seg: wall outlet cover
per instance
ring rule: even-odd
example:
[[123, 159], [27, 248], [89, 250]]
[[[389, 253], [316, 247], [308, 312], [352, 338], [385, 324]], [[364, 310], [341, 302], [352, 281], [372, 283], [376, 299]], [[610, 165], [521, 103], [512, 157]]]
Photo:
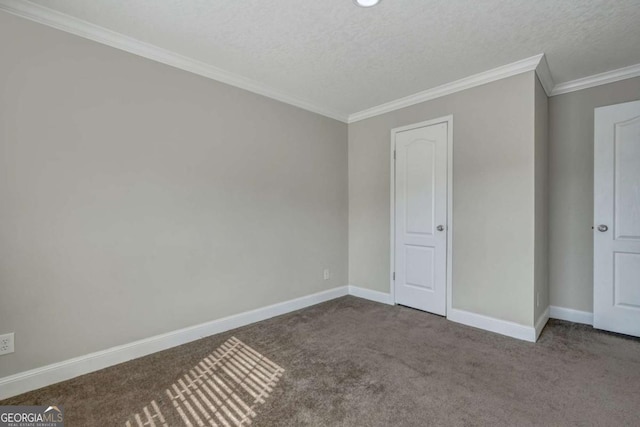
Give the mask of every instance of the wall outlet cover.
[[14, 352], [14, 333], [10, 333], [8, 334], [0, 335], [0, 355], [8, 354]]

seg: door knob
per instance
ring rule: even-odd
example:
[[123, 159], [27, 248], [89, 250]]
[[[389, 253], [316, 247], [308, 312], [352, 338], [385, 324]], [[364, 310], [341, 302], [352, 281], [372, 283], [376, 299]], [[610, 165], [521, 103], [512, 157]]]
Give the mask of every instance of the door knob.
[[608, 230], [608, 226], [603, 224], [602, 224], [597, 227], [598, 231], [603, 232], [609, 231]]
[[442, 225], [438, 225], [437, 228], [438, 231], [444, 231], [445, 227]]

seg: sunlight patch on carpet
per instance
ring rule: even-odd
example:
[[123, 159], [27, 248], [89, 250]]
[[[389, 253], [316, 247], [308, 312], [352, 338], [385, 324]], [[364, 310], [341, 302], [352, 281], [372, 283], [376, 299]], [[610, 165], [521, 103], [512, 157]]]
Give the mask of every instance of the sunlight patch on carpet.
[[[186, 426], [223, 426], [227, 427], [249, 425], [256, 416], [256, 408], [267, 400], [284, 372], [282, 368], [233, 336], [201, 361], [166, 390], [166, 395], [172, 407], [179, 415]], [[127, 427], [140, 427], [147, 426], [169, 427], [155, 400], [125, 423]]]
[[149, 405], [144, 407], [142, 413], [135, 414], [133, 418], [135, 422], [128, 421], [125, 423], [126, 427], [140, 426], [147, 426], [154, 427], [158, 426], [164, 427], [168, 427], [164, 417], [161, 412], [157, 403], [154, 399]]

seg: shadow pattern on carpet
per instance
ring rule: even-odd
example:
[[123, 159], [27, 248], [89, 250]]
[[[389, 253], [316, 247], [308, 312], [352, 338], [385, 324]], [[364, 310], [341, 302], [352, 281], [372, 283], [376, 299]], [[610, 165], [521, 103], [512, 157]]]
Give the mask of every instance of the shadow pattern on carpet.
[[159, 405], [155, 399], [125, 423], [126, 427], [162, 426], [169, 427], [163, 414], [175, 410], [186, 426], [223, 426], [227, 427], [249, 425], [256, 416], [257, 405], [264, 404], [285, 370], [235, 337], [232, 337], [203, 359], [166, 390], [167, 400], [165, 405]]

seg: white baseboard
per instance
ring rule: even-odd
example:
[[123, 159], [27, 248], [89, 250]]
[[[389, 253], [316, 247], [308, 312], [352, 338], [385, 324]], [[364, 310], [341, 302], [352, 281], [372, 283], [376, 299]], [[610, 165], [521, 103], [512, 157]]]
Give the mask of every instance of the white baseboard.
[[350, 295], [377, 302], [391, 305], [395, 304], [391, 295], [392, 294], [372, 290], [355, 286], [350, 284], [348, 287], [349, 296]]
[[593, 325], [593, 313], [555, 306], [550, 306], [550, 318], [555, 319], [563, 320], [582, 324]]
[[508, 321], [502, 320], [479, 314], [453, 308], [448, 311], [447, 315], [447, 319], [455, 322], [511, 337], [522, 340], [532, 342], [536, 342], [536, 329], [532, 326], [527, 326]]
[[348, 295], [349, 287], [343, 286], [276, 304], [189, 327], [126, 344], [13, 375], [0, 379], [0, 400], [66, 380], [124, 362], [206, 337], [297, 310], [343, 296]]
[[[549, 309], [548, 307], [536, 323], [535, 327], [530, 327], [511, 322], [498, 319], [458, 309], [450, 309], [446, 319], [459, 323], [496, 333], [531, 342], [535, 342], [549, 319]], [[385, 304], [394, 305], [392, 294], [367, 289], [352, 285], [348, 285], [350, 295], [381, 303]]]
[[536, 342], [539, 337], [541, 333], [548, 321], [550, 317], [550, 307], [547, 307], [545, 310], [536, 322], [535, 325], [535, 336]]

